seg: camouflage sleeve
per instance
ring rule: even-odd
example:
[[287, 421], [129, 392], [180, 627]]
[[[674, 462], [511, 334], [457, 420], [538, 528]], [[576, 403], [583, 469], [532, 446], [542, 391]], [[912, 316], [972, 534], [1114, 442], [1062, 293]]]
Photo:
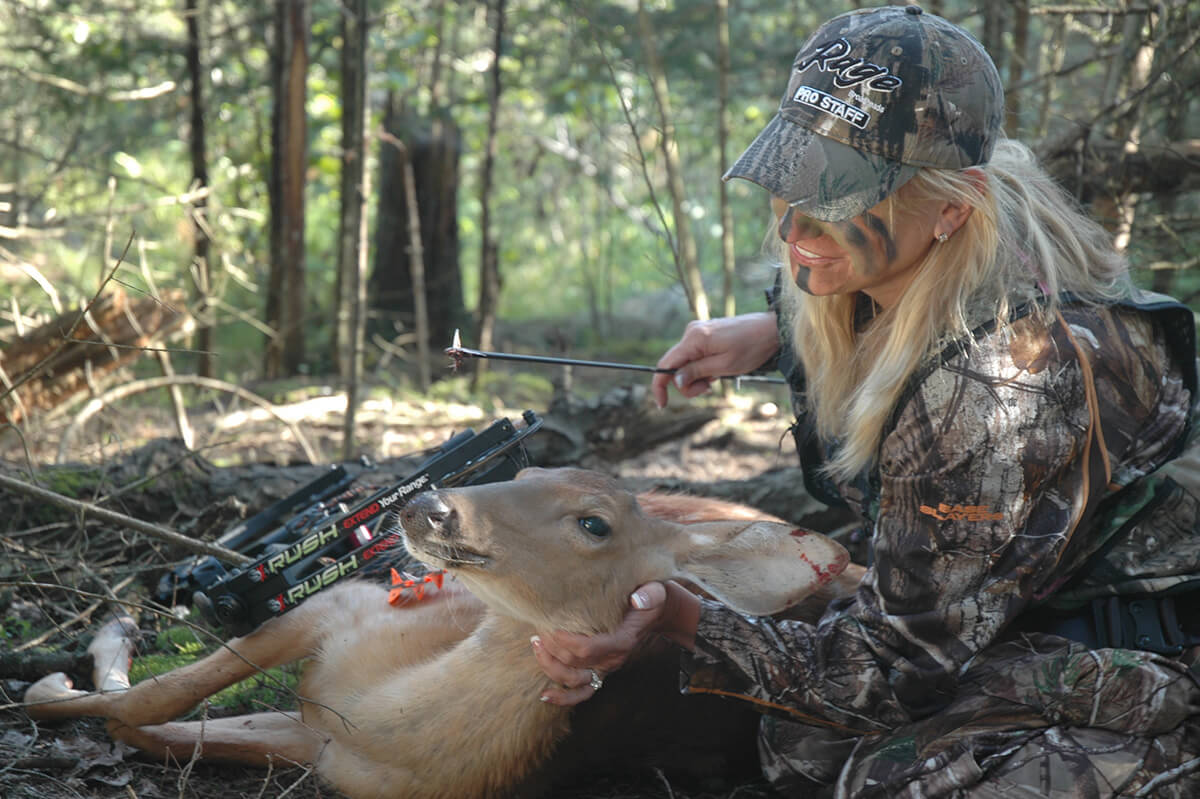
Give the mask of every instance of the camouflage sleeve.
[[[1104, 486], [1105, 474], [1097, 474], [1083, 374], [1070, 335], [1019, 327], [1007, 337], [991, 336], [966, 360], [952, 361], [923, 381], [881, 448], [873, 535], [874, 561], [853, 601], [831, 607], [816, 625], [773, 619], [746, 619], [711, 603], [705, 604], [697, 634], [697, 655], [684, 663], [688, 690], [732, 692], [801, 718], [813, 718], [861, 733], [885, 729], [936, 713], [956, 695], [960, 672], [1055, 576], [1089, 507], [1088, 485]], [[1104, 352], [1105, 364], [1093, 369], [1108, 436], [1106, 449], [1123, 457], [1144, 434], [1162, 393], [1165, 352], [1145, 338], [1149, 329], [1135, 325], [1102, 344], [1084, 330], [1090, 362]]]

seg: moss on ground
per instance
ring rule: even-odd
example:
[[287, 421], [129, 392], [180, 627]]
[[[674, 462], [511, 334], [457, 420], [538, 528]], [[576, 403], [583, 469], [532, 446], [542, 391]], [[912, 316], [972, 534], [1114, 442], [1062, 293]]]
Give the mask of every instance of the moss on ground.
[[[250, 712], [260, 712], [272, 709], [294, 709], [296, 705], [296, 691], [299, 681], [299, 667], [294, 665], [269, 669], [208, 697], [209, 710], [216, 708], [231, 715]], [[130, 669], [130, 679], [132, 684], [158, 676], [201, 659], [213, 649], [211, 643], [202, 639], [194, 628], [182, 624], [161, 629], [152, 646], [135, 657]], [[202, 711], [197, 710], [191, 715], [200, 715]]]

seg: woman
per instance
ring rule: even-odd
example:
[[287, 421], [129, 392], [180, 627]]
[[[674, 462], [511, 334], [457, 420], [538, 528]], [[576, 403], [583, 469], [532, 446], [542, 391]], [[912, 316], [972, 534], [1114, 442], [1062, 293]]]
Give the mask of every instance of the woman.
[[[912, 6], [852, 12], [827, 22], [801, 47], [779, 113], [726, 175], [755, 181], [770, 192], [785, 256], [771, 312], [693, 324], [659, 362], [686, 398], [707, 392], [711, 378], [776, 363], [791, 383], [797, 420], [794, 428], [809, 491], [827, 501], [848, 504], [862, 516], [869, 568], [855, 598], [834, 602], [817, 624], [739, 616], [674, 584], [650, 584], [634, 592], [631, 611], [617, 634], [589, 638], [552, 631], [534, 640], [535, 657], [558, 685], [541, 699], [567, 705], [588, 699], [645, 635], [664, 635], [682, 645], [685, 689], [739, 695], [763, 707], [760, 748], [765, 774], [780, 790], [846, 796], [1200, 796], [1200, 668], [1200, 546], [1195, 431], [1196, 357], [1192, 312], [1172, 301], [1136, 292], [1103, 231], [1079, 212], [1042, 172], [1027, 149], [1002, 137], [1003, 96], [996, 70], [981, 46], [962, 29]], [[660, 406], [667, 401], [668, 375], [656, 375], [652, 389]]]

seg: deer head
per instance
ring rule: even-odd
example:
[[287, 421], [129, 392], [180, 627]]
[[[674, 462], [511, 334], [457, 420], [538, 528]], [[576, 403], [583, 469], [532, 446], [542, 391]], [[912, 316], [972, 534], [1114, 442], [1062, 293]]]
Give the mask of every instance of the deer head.
[[448, 569], [492, 609], [541, 629], [557, 628], [590, 634], [613, 629], [627, 610], [629, 593], [650, 580], [681, 579], [693, 582], [730, 607], [753, 616], [781, 611], [833, 580], [850, 562], [843, 547], [824, 536], [775, 522], [739, 520], [682, 524], [645, 515], [633, 494], [605, 475], [583, 469], [525, 469], [512, 481], [433, 491], [416, 496], [400, 513], [405, 537], [411, 554], [432, 567]]

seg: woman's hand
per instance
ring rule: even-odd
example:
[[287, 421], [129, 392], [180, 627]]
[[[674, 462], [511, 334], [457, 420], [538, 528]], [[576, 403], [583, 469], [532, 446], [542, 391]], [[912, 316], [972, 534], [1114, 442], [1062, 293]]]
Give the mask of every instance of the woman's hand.
[[775, 315], [769, 311], [703, 321], [693, 321], [688, 324], [680, 341], [663, 355], [657, 364], [657, 368], [677, 370], [673, 374], [659, 373], [652, 378], [651, 389], [657, 405], [660, 409], [667, 404], [667, 384], [672, 381], [683, 396], [691, 398], [707, 392], [714, 378], [744, 374], [762, 365], [779, 349], [778, 332]]
[[533, 636], [531, 643], [537, 663], [555, 684], [541, 693], [541, 701], [563, 706], [573, 706], [592, 697], [599, 689], [604, 677], [624, 665], [630, 655], [642, 640], [654, 634], [661, 634], [689, 648], [693, 645], [700, 609], [699, 600], [694, 594], [673, 582], [654, 582], [641, 586], [631, 595], [630, 602], [632, 607], [616, 630], [611, 633], [589, 636], [560, 631]]

